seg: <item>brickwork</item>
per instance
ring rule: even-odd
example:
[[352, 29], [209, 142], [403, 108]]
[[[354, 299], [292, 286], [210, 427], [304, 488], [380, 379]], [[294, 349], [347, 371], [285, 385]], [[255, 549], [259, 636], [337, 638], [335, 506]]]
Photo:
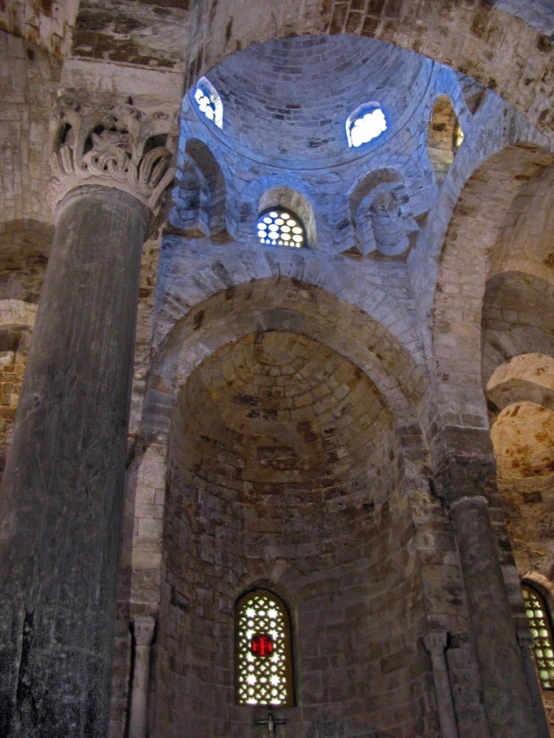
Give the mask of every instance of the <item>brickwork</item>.
[[415, 5], [411, 2], [369, 2], [361, 4], [336, 0], [327, 2], [314, 0], [301, 7], [293, 0], [281, 4], [278, 14], [272, 13], [269, 4], [258, 3], [254, 11], [249, 5], [237, 9], [232, 2], [218, 3], [216, 10], [208, 6], [193, 19], [192, 42], [186, 56], [190, 82], [218, 63], [230, 53], [247, 47], [254, 43], [286, 35], [309, 33], [349, 33], [373, 37], [416, 51], [455, 68], [489, 87], [528, 114], [531, 121], [547, 132], [551, 130], [550, 96], [552, 92], [549, 83], [552, 61], [551, 43], [542, 34], [515, 16], [491, 5], [467, 1], [438, 8], [434, 0], [428, 0]]
[[[401, 193], [393, 192], [402, 213], [400, 224], [408, 236], [419, 229], [413, 218], [424, 220], [437, 191], [427, 148], [427, 125], [436, 97], [449, 94], [467, 126], [470, 118], [457, 77], [447, 68], [432, 64], [399, 49], [394, 50], [368, 39], [304, 37], [254, 47], [232, 57], [207, 75], [222, 90], [225, 123], [221, 131], [199, 114], [194, 101], [186, 94], [181, 117], [182, 138], [180, 146], [183, 169], [187, 147], [199, 140], [215, 155], [225, 180], [229, 233], [241, 241], [249, 241], [256, 235], [257, 203], [263, 200], [267, 192], [284, 185], [305, 197], [315, 214], [315, 228], [309, 242], [322, 251], [368, 253], [376, 250], [367, 243], [375, 238], [361, 226], [370, 217], [374, 197], [389, 197], [374, 187], [383, 183], [372, 180], [372, 196], [364, 201], [362, 193], [367, 179], [379, 171], [396, 170], [403, 185]], [[363, 102], [368, 102], [369, 89], [390, 118], [390, 129], [363, 150], [348, 148], [345, 127], [347, 116]], [[172, 225], [183, 228], [191, 216], [187, 205], [179, 217], [180, 202], [190, 200], [181, 186], [176, 191], [177, 207], [171, 218]], [[326, 105], [333, 113], [319, 121], [317, 112], [331, 95], [334, 103]], [[255, 66], [269, 83], [259, 84], [249, 73]], [[237, 156], [248, 157], [248, 167], [237, 167]], [[378, 70], [387, 75], [387, 84], [375, 76]], [[325, 82], [331, 75], [336, 81], [331, 89]], [[328, 168], [332, 152], [333, 166], [341, 165], [340, 169]]]
[[69, 52], [71, 40], [71, 32], [77, 12], [78, 0], [52, 0], [46, 3], [39, 0], [12, 0], [8, 4], [3, 4], [0, 10], [0, 29], [16, 36], [21, 37], [32, 44], [38, 45], [58, 58], [65, 56]]
[[36, 305], [12, 299], [0, 300], [0, 475], [3, 471], [6, 457], [11, 440], [12, 429], [21, 388], [28, 350], [36, 313]]
[[[294, 612], [301, 709], [289, 714], [288, 734], [302, 736], [323, 708], [338, 716], [356, 715], [352, 721], [367, 730], [378, 725], [382, 731], [405, 736], [420, 731], [433, 735], [433, 714], [419, 714], [416, 702], [426, 694], [425, 665], [414, 646], [422, 615], [417, 568], [409, 543], [413, 536], [408, 507], [398, 488], [397, 454], [390, 419], [374, 389], [362, 373], [327, 347], [303, 336], [278, 331], [248, 336], [220, 349], [193, 372], [182, 395], [171, 438], [171, 459], [162, 611], [158, 731], [173, 736], [184, 730], [200, 737], [242, 735], [250, 721], [244, 708], [233, 707], [232, 620], [234, 598], [254, 582], [267, 581], [284, 587]], [[168, 714], [166, 705], [176, 701], [183, 674], [188, 673], [188, 696]], [[363, 699], [363, 686], [369, 677], [373, 686], [371, 699]], [[397, 708], [389, 710], [390, 690], [397, 694]], [[404, 533], [391, 539], [392, 526]], [[347, 648], [351, 654], [348, 665], [342, 661]], [[221, 706], [216, 717], [213, 711], [214, 701]]]
[[[342, 0], [215, 2], [82, 0], [78, 3], [16, 1], [0, 9], [1, 140], [0, 301], [0, 466], [5, 456], [52, 235], [52, 217], [46, 203], [48, 123], [58, 85], [81, 90], [92, 107], [108, 100], [173, 113], [200, 74], [207, 74], [224, 100], [224, 128], [216, 129], [199, 116], [189, 93], [183, 99], [175, 205], [164, 236], [147, 242], [143, 251], [119, 582], [110, 736], [124, 738], [130, 725], [135, 618], [156, 618], [150, 689], [149, 733], [161, 737], [263, 736], [252, 722], [267, 712], [234, 704], [233, 604], [254, 583], [273, 587], [291, 606], [295, 636], [298, 706], [278, 711], [291, 738], [350, 736], [439, 738], [438, 715], [431, 662], [421, 640], [428, 633], [447, 633], [445, 655], [460, 738], [488, 738], [476, 649], [454, 525], [448, 507], [462, 496], [484, 495], [516, 627], [527, 630], [519, 580], [530, 573], [544, 585], [552, 580], [552, 385], [529, 378], [522, 354], [554, 355], [551, 233], [553, 225], [552, 11], [537, 1], [461, 2]], [[310, 249], [265, 248], [258, 243], [255, 219], [271, 198], [304, 216]], [[363, 150], [347, 148], [344, 120], [360, 103], [380, 101], [390, 123], [386, 134]], [[466, 135], [456, 155], [451, 147], [456, 119]], [[508, 372], [486, 396], [485, 387], [501, 366]], [[550, 722], [554, 727], [554, 705], [547, 699]]]

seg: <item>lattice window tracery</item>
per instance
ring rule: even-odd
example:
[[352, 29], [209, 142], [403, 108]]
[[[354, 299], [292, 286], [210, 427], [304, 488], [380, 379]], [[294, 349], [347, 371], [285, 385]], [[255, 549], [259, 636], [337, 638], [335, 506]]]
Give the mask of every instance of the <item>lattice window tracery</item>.
[[298, 217], [291, 212], [280, 207], [276, 207], [264, 212], [259, 216], [257, 226], [260, 242], [274, 246], [286, 246], [296, 248], [300, 248], [305, 245], [305, 237], [304, 228]]
[[345, 124], [348, 144], [349, 148], [356, 148], [375, 139], [387, 130], [387, 121], [384, 112], [378, 103], [370, 102], [360, 106], [350, 114]]
[[216, 89], [206, 77], [202, 77], [198, 82], [194, 91], [194, 99], [198, 108], [202, 114], [219, 128], [223, 128], [223, 106], [221, 98]]
[[533, 650], [542, 687], [547, 690], [554, 690], [554, 644], [547, 610], [543, 598], [531, 587], [523, 585], [522, 590], [530, 631], [533, 638]]
[[293, 705], [292, 660], [290, 637], [290, 620], [285, 606], [273, 593], [260, 589], [246, 595], [238, 602], [236, 610], [236, 666], [237, 697], [239, 704]]

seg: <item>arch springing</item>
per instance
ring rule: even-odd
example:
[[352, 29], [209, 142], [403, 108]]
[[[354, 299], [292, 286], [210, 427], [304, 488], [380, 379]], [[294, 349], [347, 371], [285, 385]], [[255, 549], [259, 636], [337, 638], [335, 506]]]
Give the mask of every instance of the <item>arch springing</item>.
[[237, 601], [235, 616], [236, 651], [236, 678], [237, 700], [239, 704], [255, 705], [264, 704], [291, 706], [294, 701], [290, 620], [286, 606], [276, 595], [266, 589], [257, 589], [246, 594]]
[[522, 584], [522, 592], [530, 630], [533, 640], [533, 651], [537, 666], [539, 678], [543, 689], [554, 690], [554, 644], [548, 611], [543, 596], [534, 588], [527, 584]]

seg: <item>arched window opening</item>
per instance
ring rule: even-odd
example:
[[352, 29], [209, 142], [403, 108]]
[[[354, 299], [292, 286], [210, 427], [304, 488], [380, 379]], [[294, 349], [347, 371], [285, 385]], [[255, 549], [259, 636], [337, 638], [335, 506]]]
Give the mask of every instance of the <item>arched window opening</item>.
[[464, 134], [448, 95], [441, 95], [436, 100], [429, 123], [428, 134], [428, 146], [429, 156], [436, 180], [438, 185], [442, 183], [454, 159], [455, 154], [463, 142]]
[[554, 690], [554, 644], [549, 614], [544, 598], [535, 588], [527, 584], [522, 584], [522, 592], [530, 631], [533, 638], [533, 651], [542, 688], [546, 690]]
[[[315, 214], [311, 203], [304, 194], [285, 185], [277, 185], [267, 190], [261, 194], [258, 204], [257, 232], [261, 242], [265, 243], [269, 239], [269, 245], [288, 245], [293, 248], [307, 247], [312, 249], [316, 248], [317, 239]], [[279, 233], [280, 224], [276, 222], [269, 223], [263, 219], [273, 212], [278, 214], [274, 221], [280, 219], [284, 221], [282, 225], [286, 226], [292, 230], [283, 229], [280, 231], [291, 235], [291, 239], [269, 238], [270, 233], [275, 234]], [[295, 220], [295, 226], [286, 221]], [[277, 226], [277, 231], [274, 226], [270, 230], [269, 225]], [[284, 213], [281, 218], [280, 213]]]
[[275, 207], [262, 212], [258, 218], [257, 227], [258, 236], [261, 243], [276, 246], [286, 246], [294, 248], [300, 248], [304, 246], [306, 241], [306, 236], [304, 226], [298, 217], [290, 211], [281, 207]]
[[292, 706], [294, 701], [290, 618], [285, 604], [272, 592], [262, 589], [257, 589], [241, 597], [237, 603], [235, 615], [236, 647], [236, 675], [237, 703], [249, 705], [273, 705]]
[[194, 92], [194, 98], [198, 108], [203, 115], [221, 129], [223, 128], [223, 105], [220, 95], [212, 84], [206, 77], [202, 77], [196, 85]]
[[379, 103], [374, 102], [370, 102], [359, 106], [356, 110], [351, 113], [346, 122], [346, 130], [348, 145], [351, 148], [356, 148], [380, 136], [387, 128], [387, 121], [384, 113]]

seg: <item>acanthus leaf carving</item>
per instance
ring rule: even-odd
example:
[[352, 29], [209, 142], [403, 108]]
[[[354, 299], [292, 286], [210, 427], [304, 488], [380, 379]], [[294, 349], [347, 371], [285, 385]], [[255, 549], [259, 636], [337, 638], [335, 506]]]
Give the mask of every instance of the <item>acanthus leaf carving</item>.
[[56, 108], [51, 162], [52, 176], [49, 193], [50, 204], [53, 209], [70, 190], [83, 185], [96, 184], [122, 189], [135, 197], [147, 207], [152, 215], [152, 229], [156, 228], [164, 217], [168, 191], [175, 175], [174, 156], [177, 147], [178, 129], [176, 116], [160, 111], [146, 114], [129, 104], [109, 105], [93, 108], [80, 100], [74, 95], [66, 93], [59, 97]]

